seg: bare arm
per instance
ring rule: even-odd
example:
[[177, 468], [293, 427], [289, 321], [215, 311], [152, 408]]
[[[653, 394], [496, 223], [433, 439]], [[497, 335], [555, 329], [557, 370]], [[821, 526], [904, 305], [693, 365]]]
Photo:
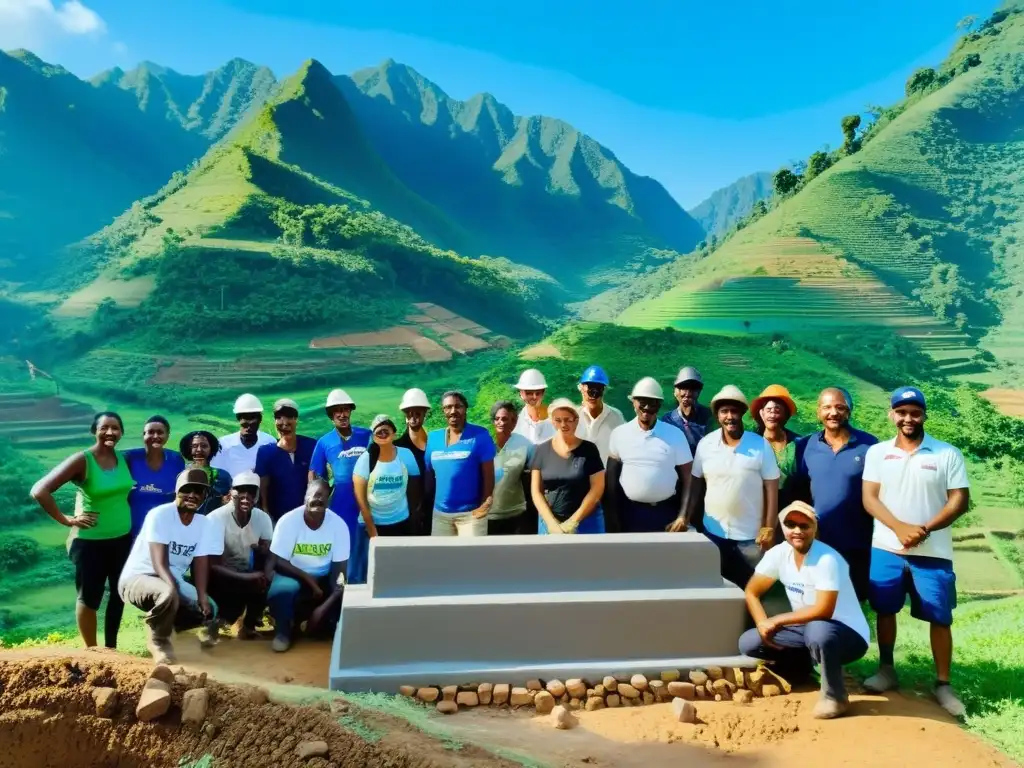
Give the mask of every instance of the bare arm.
[[86, 466], [85, 453], [77, 453], [69, 457], [34, 484], [31, 490], [31, 496], [52, 519], [66, 527], [91, 528], [95, 522], [95, 515], [68, 516], [61, 512], [53, 496], [54, 493], [69, 482], [81, 483], [84, 479]]
[[680, 485], [680, 502], [679, 517], [686, 519], [686, 514], [689, 504], [689, 497], [691, 492], [692, 480], [691, 474], [692, 466], [692, 461], [685, 464], [677, 465], [676, 469]]
[[260, 480], [258, 504], [261, 504], [263, 509], [265, 510], [270, 508], [269, 500], [270, 488], [270, 480], [269, 476], [263, 476]]
[[544, 496], [543, 489], [543, 482], [540, 470], [535, 469], [531, 471], [531, 496], [540, 518], [544, 520], [548, 532], [561, 533], [561, 528]]
[[604, 492], [605, 482], [605, 471], [600, 471], [589, 476], [589, 483], [590, 483], [588, 492], [582, 501], [578, 510], [566, 521], [573, 529], [577, 528], [582, 521], [592, 514], [600, 502]]
[[193, 583], [197, 592], [197, 601], [205, 617], [209, 617], [211, 613], [210, 607], [207, 598], [207, 592], [210, 568], [209, 559], [207, 555], [194, 557], [190, 567]]
[[156, 576], [172, 587], [176, 593], [178, 590], [178, 585], [169, 568], [169, 550], [167, 544], [154, 542], [150, 542], [150, 557]]
[[927, 536], [928, 531], [922, 526], [911, 525], [899, 521], [880, 499], [880, 483], [864, 480], [862, 484], [862, 497], [865, 510], [875, 519], [893, 531], [905, 549], [915, 546]]
[[315, 591], [319, 591], [319, 586], [315, 577], [300, 569], [295, 566], [289, 561], [279, 557], [273, 557], [275, 570], [285, 576], [296, 580], [301, 584], [305, 584]]
[[776, 583], [776, 579], [761, 574], [755, 573], [748, 582], [744, 593], [746, 604], [749, 612], [754, 621], [755, 625], [759, 625], [769, 620], [761, 599], [766, 592]]
[[800, 625], [819, 620], [828, 620], [833, 617], [838, 598], [838, 591], [830, 591], [816, 590], [817, 598], [815, 604], [796, 611], [787, 612], [773, 617], [769, 620], [778, 628], [787, 625]]
[[925, 525], [926, 531], [931, 532], [947, 528], [968, 510], [969, 504], [969, 488], [948, 489], [946, 505]]
[[763, 480], [763, 501], [764, 515], [757, 539], [762, 551], [766, 551], [774, 545], [775, 530], [778, 522], [778, 500], [779, 478], [771, 480]]
[[684, 498], [681, 506], [680, 515], [676, 520], [672, 522], [668, 528], [669, 532], [679, 532], [686, 531], [689, 527], [693, 512], [699, 500], [703, 496], [705, 487], [704, 480], [702, 477], [693, 476], [691, 472], [688, 490], [684, 490]]
[[491, 460], [481, 464], [481, 493], [482, 501], [479, 507], [472, 513], [474, 517], [478, 518], [486, 516], [493, 502], [493, 493], [495, 482], [494, 462]]
[[352, 479], [354, 493], [366, 530], [367, 534], [370, 538], [374, 538], [377, 534], [368, 500], [368, 483], [366, 479], [353, 474]]

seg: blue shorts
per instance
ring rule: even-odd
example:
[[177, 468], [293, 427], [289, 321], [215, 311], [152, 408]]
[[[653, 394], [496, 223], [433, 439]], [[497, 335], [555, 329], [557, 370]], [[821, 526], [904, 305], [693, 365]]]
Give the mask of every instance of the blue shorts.
[[911, 605], [911, 615], [917, 619], [941, 626], [950, 626], [953, 622], [952, 612], [957, 603], [956, 598], [955, 576], [951, 560], [925, 556], [901, 555], [874, 547], [871, 552], [869, 598], [871, 607], [877, 614], [894, 615], [902, 610], [909, 594]]

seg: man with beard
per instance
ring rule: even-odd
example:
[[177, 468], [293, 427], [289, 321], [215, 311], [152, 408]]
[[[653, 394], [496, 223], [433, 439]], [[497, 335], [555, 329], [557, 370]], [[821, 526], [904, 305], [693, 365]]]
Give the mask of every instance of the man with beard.
[[[817, 517], [813, 508], [797, 500], [779, 514], [786, 541], [770, 549], [760, 561], [745, 591], [746, 602], [756, 627], [746, 631], [738, 641], [741, 654], [774, 662], [773, 669], [790, 682], [803, 682], [810, 677], [812, 665], [820, 665], [821, 685], [820, 697], [811, 715], [818, 719], [830, 719], [846, 713], [849, 703], [843, 677], [843, 666], [862, 658], [868, 649], [870, 632], [853, 587], [846, 562], [833, 548], [816, 539]], [[778, 580], [785, 588], [792, 610], [769, 618], [761, 599]]]
[[317, 441], [310, 463], [308, 479], [321, 478], [333, 484], [333, 491], [330, 501], [330, 509], [344, 521], [348, 528], [350, 541], [355, 541], [360, 513], [352, 482], [353, 471], [360, 455], [366, 451], [372, 437], [369, 429], [352, 426], [351, 417], [357, 405], [343, 389], [335, 389], [328, 394], [325, 406], [326, 415], [334, 423], [334, 428]]
[[[148, 514], [120, 576], [118, 590], [123, 600], [146, 613], [148, 648], [156, 664], [174, 663], [174, 655], [170, 637], [173, 630], [182, 631], [201, 625], [199, 639], [202, 647], [212, 647], [216, 637], [216, 603], [208, 597], [209, 557], [222, 554], [223, 541], [217, 526], [204, 516], [196, 514], [209, 489], [208, 474], [201, 468], [189, 468], [178, 475], [175, 487], [176, 501], [153, 508]], [[190, 572], [190, 580], [185, 579], [186, 570]]]
[[716, 415], [721, 428], [705, 436], [698, 445], [691, 472], [694, 479], [687, 511], [671, 524], [670, 531], [687, 531], [694, 498], [703, 493], [705, 502], [704, 534], [720, 549], [722, 577], [745, 589], [763, 552], [773, 545], [777, 522], [779, 469], [771, 446], [763, 436], [743, 430], [743, 417], [749, 408], [745, 396], [737, 387], [728, 384], [711, 400], [711, 408]]
[[870, 603], [876, 614], [880, 661], [879, 671], [864, 682], [865, 689], [879, 693], [898, 687], [893, 655], [897, 631], [896, 617], [910, 596], [912, 617], [929, 622], [932, 653], [936, 671], [935, 697], [943, 708], [954, 717], [964, 717], [965, 708], [949, 684], [952, 659], [952, 612], [956, 605], [956, 595], [951, 526], [969, 507], [969, 485], [963, 456], [958, 449], [925, 433], [924, 425], [927, 417], [925, 396], [917, 388], [905, 386], [892, 393], [890, 416], [898, 431], [895, 439], [872, 446], [867, 453], [863, 477], [863, 494], [866, 511], [875, 519], [870, 568]]
[[233, 410], [240, 429], [219, 439], [220, 451], [211, 457], [210, 466], [216, 469], [222, 470], [233, 476], [244, 471], [253, 471], [256, 464], [258, 450], [261, 446], [275, 443], [274, 437], [260, 430], [264, 410], [261, 401], [253, 395], [247, 393], [240, 396], [235, 402]]
[[298, 406], [294, 400], [284, 398], [276, 401], [273, 407], [274, 422], [279, 438], [276, 443], [261, 446], [257, 453], [255, 472], [260, 478], [260, 499], [271, 519], [276, 522], [284, 514], [302, 504], [308, 482], [310, 464], [317, 441], [313, 438], [297, 434]]
[[233, 624], [245, 614], [238, 634], [239, 639], [257, 638], [256, 628], [261, 622], [268, 588], [273, 579], [274, 565], [269, 555], [269, 548], [273, 534], [273, 523], [266, 512], [255, 506], [259, 496], [259, 476], [245, 471], [233, 479], [231, 502], [211, 512], [208, 519], [216, 523], [223, 538], [223, 551], [221, 555], [211, 556], [209, 593], [219, 607], [219, 622], [222, 626]]
[[[399, 408], [405, 417], [406, 430], [394, 443], [395, 447], [405, 448], [411, 451], [419, 469], [421, 478], [426, 476], [425, 451], [428, 436], [424, 426], [430, 406], [426, 393], [419, 388], [411, 388], [404, 393]], [[426, 488], [418, 509], [410, 509], [410, 535], [430, 535], [431, 515], [433, 508], [433, 497], [426, 497]]]
[[658, 420], [658, 412], [663, 401], [663, 390], [655, 379], [647, 377], [637, 382], [630, 395], [637, 418], [615, 429], [611, 436], [606, 475], [608, 488], [607, 495], [615, 507], [623, 532], [663, 532], [677, 517], [682, 516], [689, 493], [692, 456], [683, 433], [670, 425]]
[[817, 417], [823, 426], [822, 430], [797, 440], [792, 481], [794, 494], [814, 507], [818, 521], [816, 539], [836, 549], [848, 563], [852, 581], [859, 600], [867, 600], [873, 519], [863, 508], [862, 479], [865, 457], [870, 447], [879, 441], [874, 436], [850, 426], [851, 409], [847, 395], [837, 387], [823, 389], [818, 399]]
[[698, 402], [703, 386], [703, 382], [700, 372], [692, 366], [685, 366], [678, 372], [674, 387], [674, 394], [678, 407], [662, 415], [661, 420], [674, 426], [683, 431], [692, 454], [696, 451], [696, 446], [711, 427], [713, 420], [712, 410]]

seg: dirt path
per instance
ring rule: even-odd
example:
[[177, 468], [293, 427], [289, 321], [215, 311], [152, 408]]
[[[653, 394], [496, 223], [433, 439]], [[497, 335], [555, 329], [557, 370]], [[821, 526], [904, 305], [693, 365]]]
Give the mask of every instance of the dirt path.
[[[912, 763], [935, 768], [989, 767], [1009, 768], [1015, 764], [995, 750], [964, 731], [929, 699], [912, 695], [854, 696], [853, 716], [830, 722], [815, 721], [809, 716], [817, 693], [806, 692], [778, 698], [757, 700], [743, 709], [731, 703], [697, 702], [700, 725], [672, 723], [670, 704], [577, 713], [580, 726], [570, 731], [555, 731], [545, 719], [506, 710], [480, 708], [445, 717], [428, 713], [431, 730], [459, 742], [481, 745], [508, 755], [519, 755], [546, 766], [615, 766], [619, 768], [653, 768], [659, 766], [756, 766], [760, 768], [789, 768], [808, 759], [831, 766], [902, 768]], [[220, 681], [267, 683], [274, 694], [326, 686], [330, 646], [323, 643], [299, 643], [286, 654], [272, 655], [266, 642], [225, 639], [212, 651], [201, 651], [191, 638], [180, 638], [176, 644], [180, 663], [192, 672], [207, 671]], [[0, 653], [0, 663], [9, 659], [66, 656], [68, 650], [45, 649], [41, 651]], [[92, 658], [109, 654], [81, 651], [75, 657]]]

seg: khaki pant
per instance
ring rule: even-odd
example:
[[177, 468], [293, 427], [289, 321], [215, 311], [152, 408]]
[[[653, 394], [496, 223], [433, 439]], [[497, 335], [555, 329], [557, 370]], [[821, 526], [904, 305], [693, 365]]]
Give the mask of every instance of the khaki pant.
[[448, 514], [435, 510], [433, 514], [431, 536], [444, 536], [473, 537], [486, 536], [488, 532], [487, 517], [475, 518], [470, 513]]
[[[157, 576], [133, 576], [121, 585], [119, 590], [122, 600], [146, 612], [145, 620], [152, 639], [162, 641], [170, 638], [172, 631], [183, 631], [202, 625], [203, 616], [198, 604], [198, 595], [194, 586], [183, 580], [177, 580], [177, 593], [164, 581]], [[215, 602], [208, 598], [215, 616], [217, 609]]]

